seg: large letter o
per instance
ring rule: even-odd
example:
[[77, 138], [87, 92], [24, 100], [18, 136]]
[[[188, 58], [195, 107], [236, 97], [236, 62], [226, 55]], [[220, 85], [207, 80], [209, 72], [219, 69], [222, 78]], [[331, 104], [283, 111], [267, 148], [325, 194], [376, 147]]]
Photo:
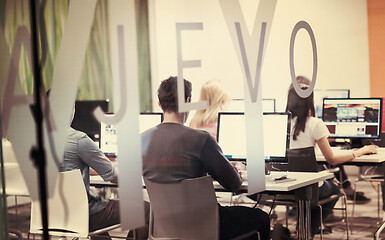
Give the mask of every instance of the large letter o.
[[[313, 31], [308, 23], [304, 21], [299, 21], [295, 26], [292, 32], [292, 33], [290, 41], [290, 70], [292, 81], [294, 88], [299, 96], [303, 98], [305, 98], [309, 96], [312, 92], [314, 88], [316, 82], [317, 70], [317, 54], [316, 43]], [[310, 85], [308, 89], [304, 90], [301, 89], [296, 79], [296, 76], [294, 66], [294, 44], [297, 33], [301, 28], [304, 28], [308, 33], [310, 37], [312, 45], [313, 57], [313, 71], [312, 80]]]

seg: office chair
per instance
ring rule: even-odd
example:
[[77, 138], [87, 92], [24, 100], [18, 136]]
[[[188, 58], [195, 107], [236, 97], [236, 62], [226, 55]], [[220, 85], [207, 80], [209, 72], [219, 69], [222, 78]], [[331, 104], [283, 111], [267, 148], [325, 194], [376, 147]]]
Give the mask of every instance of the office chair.
[[[318, 172], [326, 169], [322, 166], [317, 164], [316, 158], [315, 156], [314, 147], [306, 147], [308, 148], [290, 149], [288, 153], [288, 161], [289, 161], [288, 165], [289, 171], [306, 172]], [[327, 198], [319, 200], [316, 205], [320, 210], [321, 225], [320, 238], [323, 239], [323, 232], [324, 228], [323, 223], [322, 209], [322, 205], [326, 203], [334, 200], [338, 198], [342, 198], [342, 207], [338, 208], [334, 207], [333, 209], [338, 210], [343, 210], [343, 217], [346, 223], [346, 227], [347, 239], [349, 239], [349, 225], [347, 211], [347, 198], [344, 192], [341, 190], [339, 194], [332, 195]], [[318, 188], [314, 188], [313, 195], [313, 199], [318, 199]]]
[[[197, 178], [184, 180], [178, 183], [172, 183], [168, 184], [162, 183], [156, 183], [147, 179], [144, 179], [150, 200], [151, 210], [149, 232], [149, 239], [153, 240], [170, 239], [168, 240], [179, 239], [219, 240], [219, 219], [218, 206], [211, 176]], [[260, 234], [254, 231], [235, 239], [242, 239], [253, 234]]]
[[[65, 172], [60, 172], [57, 180], [55, 190], [52, 197], [48, 199], [49, 235], [55, 236], [76, 237], [88, 238], [90, 236], [94, 236], [101, 233], [107, 232], [113, 229], [120, 227], [120, 224], [115, 225], [94, 231], [95, 232], [89, 232], [89, 215], [88, 198], [82, 177], [79, 169]], [[42, 234], [42, 227], [41, 218], [40, 203], [37, 199], [31, 202], [31, 211], [30, 230], [28, 236], [29, 239], [30, 234]]]
[[[19, 229], [19, 216], [18, 212], [19, 208], [19, 204], [25, 204], [30, 203], [29, 192], [24, 178], [19, 165], [12, 147], [12, 144], [8, 141], [3, 139], [2, 141], [3, 145], [4, 163], [5, 187], [6, 198], [13, 197], [14, 202], [14, 206], [16, 221], [16, 228]], [[22, 197], [22, 201], [18, 201], [19, 197]], [[10, 206], [7, 207], [10, 209]]]
[[150, 224], [149, 239], [160, 239], [164, 238], [171, 239], [203, 239], [212, 240], [219, 239], [219, 215], [216, 197], [211, 176], [185, 180], [179, 183], [167, 184], [156, 183], [149, 180], [145, 179], [146, 186], [150, 200], [151, 207]]

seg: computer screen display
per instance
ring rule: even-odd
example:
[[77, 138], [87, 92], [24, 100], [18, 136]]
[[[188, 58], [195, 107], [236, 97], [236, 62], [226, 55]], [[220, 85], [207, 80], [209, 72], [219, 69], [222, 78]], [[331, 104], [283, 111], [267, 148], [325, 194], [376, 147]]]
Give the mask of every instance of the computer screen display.
[[117, 156], [118, 151], [118, 147], [117, 142], [118, 144], [117, 130], [117, 126], [115, 125], [109, 125], [102, 122], [101, 126], [100, 147], [101, 151], [107, 155], [113, 155]]
[[330, 137], [337, 138], [378, 138], [380, 134], [381, 130], [382, 100], [381, 98], [356, 98], [334, 99], [326, 98], [323, 102], [323, 113], [322, 118], [328, 128], [330, 133]]
[[[229, 102], [229, 106], [227, 108], [226, 112], [244, 112], [245, 110], [244, 99], [233, 99]], [[275, 112], [276, 110], [276, 99], [262, 99], [262, 102], [263, 112]]]
[[139, 120], [139, 129], [140, 133], [142, 133], [147, 130], [159, 124], [163, 121], [163, 113], [155, 112], [147, 112], [145, 113], [140, 113]]
[[[108, 155], [117, 155], [118, 151], [118, 144], [117, 146], [118, 138], [117, 136], [118, 128], [116, 125], [109, 125], [102, 122], [101, 124], [101, 128], [100, 147], [103, 152]], [[139, 117], [139, 132], [141, 133], [159, 124], [163, 121], [163, 113], [141, 113]]]
[[316, 115], [316, 117], [321, 118], [322, 118], [323, 100], [325, 98], [349, 98], [350, 96], [350, 90], [348, 89], [314, 89], [313, 91], [314, 99], [314, 103]]
[[[263, 129], [264, 153], [266, 162], [274, 162], [287, 163], [287, 149], [289, 148], [291, 115], [288, 113], [264, 113], [263, 118]], [[246, 134], [244, 113], [219, 113], [218, 120], [218, 129], [217, 140], [224, 154], [228, 159], [239, 160], [246, 160]]]
[[89, 100], [85, 101], [75, 101], [75, 113], [74, 118], [70, 126], [75, 129], [83, 132], [87, 134], [91, 139], [95, 141], [99, 141], [100, 133], [100, 122], [94, 118], [93, 112], [97, 106], [100, 106], [104, 112], [108, 112], [108, 106], [109, 100]]

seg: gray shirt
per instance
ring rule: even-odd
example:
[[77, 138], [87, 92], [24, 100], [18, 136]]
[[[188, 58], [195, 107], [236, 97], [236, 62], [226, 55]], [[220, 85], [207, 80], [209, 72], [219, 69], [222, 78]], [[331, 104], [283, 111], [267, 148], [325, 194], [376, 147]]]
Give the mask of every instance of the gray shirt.
[[105, 181], [113, 180], [117, 175], [117, 173], [109, 160], [90, 138], [84, 133], [71, 128], [69, 128], [64, 151], [64, 158], [61, 171], [68, 171], [76, 169], [80, 169], [88, 196], [89, 206], [89, 214], [92, 215], [104, 209], [108, 203], [108, 200], [99, 198], [90, 188], [90, 167], [94, 169]]
[[143, 176], [148, 179], [156, 182], [167, 183], [177, 182], [186, 179], [200, 177], [209, 174], [225, 188], [231, 190], [235, 190], [239, 188], [242, 182], [241, 178], [236, 170], [223, 154], [221, 149], [214, 138], [207, 131], [193, 129], [177, 123], [162, 123], [155, 127], [146, 131], [142, 135]]

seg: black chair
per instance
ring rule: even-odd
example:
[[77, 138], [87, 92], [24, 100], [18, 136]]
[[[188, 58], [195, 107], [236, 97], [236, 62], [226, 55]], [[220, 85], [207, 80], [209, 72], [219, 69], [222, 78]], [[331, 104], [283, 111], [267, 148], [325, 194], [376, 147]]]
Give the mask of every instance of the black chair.
[[[308, 172], [317, 172], [321, 171], [326, 170], [323, 165], [318, 165], [316, 159], [315, 154], [314, 147], [306, 147], [308, 148], [290, 149], [288, 153], [288, 165], [289, 171]], [[326, 203], [334, 200], [338, 198], [343, 198], [343, 203], [341, 208], [333, 208], [336, 210], [343, 210], [343, 215], [346, 225], [347, 240], [349, 237], [349, 225], [347, 211], [347, 198], [344, 192], [342, 190], [339, 194], [332, 195], [327, 198], [318, 201], [317, 205], [320, 209], [321, 225], [321, 234], [320, 238], [322, 239], [323, 235], [323, 231], [324, 225], [323, 227], [322, 205]], [[313, 193], [313, 199], [318, 200], [318, 187]]]

